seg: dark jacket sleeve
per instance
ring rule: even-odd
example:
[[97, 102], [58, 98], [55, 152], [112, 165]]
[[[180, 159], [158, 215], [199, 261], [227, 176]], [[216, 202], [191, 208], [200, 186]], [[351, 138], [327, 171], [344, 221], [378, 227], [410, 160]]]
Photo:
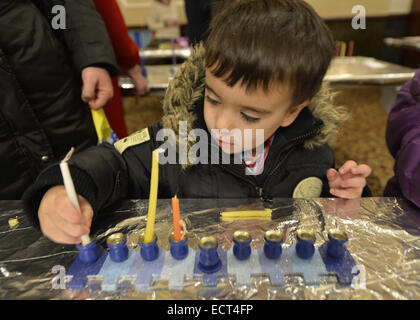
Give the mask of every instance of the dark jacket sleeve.
[[63, 30], [56, 30], [56, 32], [64, 41], [71, 54], [74, 66], [77, 68], [78, 72], [89, 66], [97, 66], [102, 67], [108, 70], [111, 76], [118, 75], [118, 69], [115, 56], [111, 42], [104, 23], [98, 12], [92, 0], [43, 0], [44, 5], [44, 9], [49, 17], [53, 17], [50, 10], [56, 5], [60, 5], [65, 8], [66, 18], [66, 28]]
[[[112, 145], [105, 143], [99, 146], [92, 147], [80, 153], [73, 155], [69, 162], [69, 166], [76, 192], [86, 198], [91, 205], [94, 211], [94, 218], [95, 220], [100, 210], [114, 204], [122, 198], [147, 198], [149, 193], [152, 153], [154, 149], [155, 142], [151, 140], [135, 146], [135, 152], [129, 148], [121, 154]], [[46, 191], [50, 188], [57, 185], [63, 185], [63, 181], [58, 163], [45, 169], [38, 177], [32, 186], [27, 189], [22, 199], [25, 212], [36, 227], [40, 227], [37, 214], [40, 202]]]
[[286, 168], [287, 177], [290, 181], [291, 191], [291, 198], [293, 195], [294, 190], [301, 181], [310, 177], [316, 177], [322, 181], [322, 186], [318, 190], [319, 186], [315, 187], [316, 192], [313, 193], [315, 194], [320, 191], [319, 197], [334, 197], [330, 194], [328, 180], [326, 175], [327, 169], [334, 167], [334, 154], [331, 148], [327, 144], [313, 149], [307, 149], [302, 146], [296, 148], [287, 161]]

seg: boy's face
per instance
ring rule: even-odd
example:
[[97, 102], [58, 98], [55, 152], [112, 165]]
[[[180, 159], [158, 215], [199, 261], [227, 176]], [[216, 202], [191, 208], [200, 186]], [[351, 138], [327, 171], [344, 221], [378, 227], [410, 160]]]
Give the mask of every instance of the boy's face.
[[[214, 76], [207, 67], [206, 70], [204, 109], [204, 116], [205, 122], [209, 131], [215, 129], [220, 130], [220, 134], [211, 134], [225, 153], [233, 154], [239, 151], [254, 150], [272, 136], [277, 129], [281, 126], [285, 127], [291, 124], [296, 118], [301, 110], [310, 102], [306, 101], [294, 108], [289, 108], [291, 101], [291, 96], [287, 86], [280, 84], [273, 86], [266, 93], [262, 88], [258, 88], [254, 91], [247, 92], [245, 86], [241, 86], [239, 82], [232, 87], [230, 87], [221, 79]], [[257, 139], [257, 129], [264, 129], [264, 140]], [[244, 129], [252, 129], [252, 135], [246, 135]], [[233, 129], [239, 129], [235, 135], [231, 134]], [[252, 136], [252, 139], [246, 139], [247, 136]], [[228, 130], [224, 135], [223, 129]]]

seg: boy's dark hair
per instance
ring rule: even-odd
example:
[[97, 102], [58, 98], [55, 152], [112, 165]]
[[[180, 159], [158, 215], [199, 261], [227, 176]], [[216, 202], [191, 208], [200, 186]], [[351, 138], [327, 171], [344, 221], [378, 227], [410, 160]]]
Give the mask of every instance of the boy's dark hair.
[[335, 48], [331, 33], [323, 21], [310, 5], [301, 0], [236, 0], [229, 4], [212, 20], [209, 36], [205, 44], [205, 63], [207, 68], [211, 68], [214, 75], [219, 78], [223, 78], [227, 85], [234, 86], [239, 80], [249, 91], [261, 87], [267, 91], [271, 83], [276, 82], [288, 84], [292, 92], [292, 106], [296, 106], [307, 99], [311, 99], [319, 90], [324, 76], [334, 55]]

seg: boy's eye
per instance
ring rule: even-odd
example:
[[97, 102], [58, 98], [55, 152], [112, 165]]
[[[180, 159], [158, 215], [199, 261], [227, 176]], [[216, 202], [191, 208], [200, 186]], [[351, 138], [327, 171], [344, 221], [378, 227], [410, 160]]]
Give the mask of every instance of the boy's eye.
[[220, 102], [211, 98], [207, 95], [206, 96], [206, 100], [211, 104], [216, 105], [220, 104]]
[[241, 111], [241, 115], [245, 121], [252, 122], [256, 122], [260, 120], [261, 119], [257, 118], [251, 117], [242, 112]]

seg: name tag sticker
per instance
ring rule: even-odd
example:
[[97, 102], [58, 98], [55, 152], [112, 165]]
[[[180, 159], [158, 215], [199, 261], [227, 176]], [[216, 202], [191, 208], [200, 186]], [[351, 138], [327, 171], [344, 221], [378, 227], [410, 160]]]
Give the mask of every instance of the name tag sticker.
[[149, 133], [148, 128], [145, 128], [141, 130], [134, 133], [123, 139], [121, 139], [114, 143], [114, 147], [122, 154], [124, 151], [130, 147], [141, 144], [150, 140], [150, 136]]

